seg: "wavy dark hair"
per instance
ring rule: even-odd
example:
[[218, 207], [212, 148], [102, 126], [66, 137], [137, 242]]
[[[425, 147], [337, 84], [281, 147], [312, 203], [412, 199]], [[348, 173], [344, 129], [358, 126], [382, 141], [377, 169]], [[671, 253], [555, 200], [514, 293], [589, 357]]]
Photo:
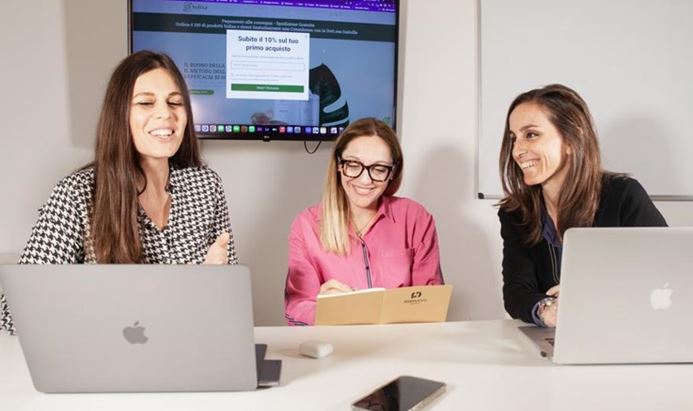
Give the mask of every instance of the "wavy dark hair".
[[180, 167], [201, 166], [198, 143], [193, 127], [193, 120], [189, 93], [183, 76], [171, 58], [165, 54], [148, 51], [139, 51], [125, 58], [114, 70], [107, 87], [97, 128], [94, 161], [84, 168], [94, 167], [95, 183], [92, 206], [90, 210], [90, 237], [98, 263], [140, 263], [144, 259], [138, 223], [138, 183], [144, 181], [145, 187], [147, 183], [132, 136], [129, 122], [131, 102], [135, 83], [139, 76], [152, 70], [160, 68], [166, 70], [173, 78], [182, 95], [187, 116], [187, 121], [182, 142], [178, 150], [169, 160], [170, 164]]
[[506, 116], [505, 127], [499, 161], [504, 197], [497, 205], [509, 212], [518, 212], [521, 218], [521, 224], [527, 228], [526, 243], [537, 244], [542, 240], [542, 226], [541, 219], [543, 199], [541, 185], [528, 186], [524, 183], [522, 170], [515, 162], [512, 155], [513, 145], [509, 125], [510, 114], [520, 105], [527, 103], [535, 104], [542, 108], [547, 115], [549, 120], [561, 135], [563, 142], [571, 148], [572, 153], [567, 164], [567, 175], [558, 198], [557, 232], [562, 236], [569, 227], [591, 227], [599, 204], [603, 174], [613, 174], [603, 171], [596, 129], [586, 102], [575, 91], [561, 84], [554, 84], [531, 90], [521, 94], [511, 103]]

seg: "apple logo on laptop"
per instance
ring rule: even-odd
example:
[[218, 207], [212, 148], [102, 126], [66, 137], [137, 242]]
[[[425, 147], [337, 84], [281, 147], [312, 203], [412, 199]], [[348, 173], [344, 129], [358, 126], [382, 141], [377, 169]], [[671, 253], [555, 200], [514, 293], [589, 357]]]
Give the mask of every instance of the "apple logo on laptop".
[[669, 283], [665, 283], [662, 288], [656, 288], [651, 292], [650, 297], [650, 303], [653, 309], [658, 310], [666, 310], [670, 308], [672, 304], [671, 295], [672, 297], [673, 290], [669, 287]]
[[148, 341], [148, 337], [146, 337], [144, 333], [145, 331], [145, 327], [139, 325], [139, 321], [137, 321], [131, 326], [125, 327], [122, 332], [124, 337], [129, 343], [134, 344], [144, 344]]

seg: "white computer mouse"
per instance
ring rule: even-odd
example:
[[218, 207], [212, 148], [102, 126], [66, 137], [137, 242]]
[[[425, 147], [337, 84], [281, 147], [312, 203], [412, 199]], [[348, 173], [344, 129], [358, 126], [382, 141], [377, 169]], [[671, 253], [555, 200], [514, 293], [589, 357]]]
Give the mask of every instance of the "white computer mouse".
[[299, 351], [302, 355], [314, 358], [321, 358], [325, 357], [329, 355], [333, 352], [333, 346], [328, 343], [315, 340], [306, 341], [299, 345]]

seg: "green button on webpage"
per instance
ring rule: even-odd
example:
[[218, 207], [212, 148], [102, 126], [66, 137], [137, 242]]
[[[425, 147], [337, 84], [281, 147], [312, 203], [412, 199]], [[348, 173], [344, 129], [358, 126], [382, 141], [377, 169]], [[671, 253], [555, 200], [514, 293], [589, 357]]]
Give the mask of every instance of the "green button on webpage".
[[210, 89], [191, 89], [190, 92], [190, 94], [195, 95], [213, 95], [214, 93], [214, 91]]
[[281, 92], [300, 93], [304, 93], [304, 86], [298, 85], [280, 85], [258, 84], [231, 84], [231, 91], [247, 91], [270, 92]]

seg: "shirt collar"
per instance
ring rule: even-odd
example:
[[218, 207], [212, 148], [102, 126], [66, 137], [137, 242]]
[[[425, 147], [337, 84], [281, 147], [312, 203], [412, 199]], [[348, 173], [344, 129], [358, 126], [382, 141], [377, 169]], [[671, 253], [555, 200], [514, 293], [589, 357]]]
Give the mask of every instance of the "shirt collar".
[[382, 216], [386, 218], [391, 218], [392, 222], [396, 222], [394, 214], [391, 207], [391, 196], [386, 195], [382, 195], [380, 199], [380, 204], [377, 211], [376, 220], [378, 220]]
[[169, 180], [167, 184], [167, 191], [170, 193], [174, 192], [176, 188], [180, 181], [181, 175], [180, 168], [174, 164], [169, 161]]
[[561, 247], [561, 242], [558, 235], [557, 231], [552, 220], [548, 214], [546, 207], [542, 205], [541, 215], [542, 227], [542, 235], [545, 240], [550, 244], [557, 247]]
[[[381, 217], [390, 218], [393, 222], [397, 222], [396, 221], [391, 205], [391, 196], [386, 195], [382, 195], [379, 200], [380, 203], [378, 207], [374, 221], [378, 221]], [[322, 203], [321, 203], [317, 213], [315, 217], [317, 222], [322, 219], [322, 213], [321, 211]]]

